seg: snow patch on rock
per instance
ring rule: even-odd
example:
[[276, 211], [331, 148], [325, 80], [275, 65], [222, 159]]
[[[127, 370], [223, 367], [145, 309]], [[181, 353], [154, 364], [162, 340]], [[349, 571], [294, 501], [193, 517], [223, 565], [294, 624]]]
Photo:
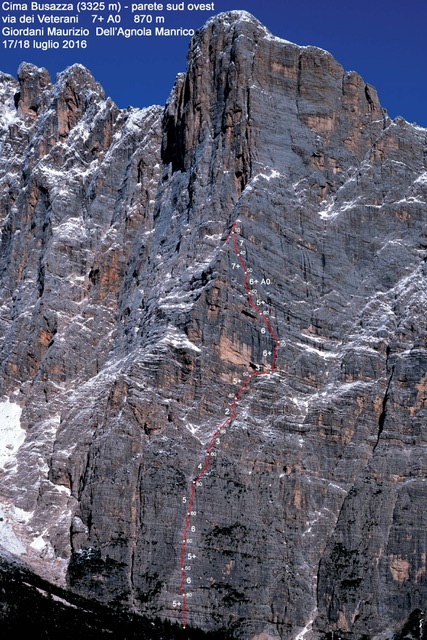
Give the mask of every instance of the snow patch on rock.
[[0, 402], [0, 468], [4, 466], [7, 461], [13, 456], [23, 443], [27, 432], [20, 426], [20, 421], [22, 410], [20, 406], [8, 400], [4, 402]]

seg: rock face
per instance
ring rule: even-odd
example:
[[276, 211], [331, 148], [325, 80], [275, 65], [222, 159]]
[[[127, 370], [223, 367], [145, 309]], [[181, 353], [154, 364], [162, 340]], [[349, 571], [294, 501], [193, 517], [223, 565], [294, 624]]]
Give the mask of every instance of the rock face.
[[[427, 341], [426, 131], [399, 118], [391, 122], [373, 90], [356, 72], [345, 72], [327, 51], [280, 41], [246, 12], [229, 12], [212, 19], [192, 39], [186, 73], [179, 75], [165, 108], [119, 110], [83, 66], [70, 67], [52, 84], [46, 71], [23, 63], [17, 79], [0, 74], [1, 187], [0, 430], [2, 451], [0, 544], [43, 578], [73, 594], [129, 612], [245, 639], [423, 637], [427, 595], [427, 458], [426, 453]], [[198, 477], [187, 532], [185, 526], [192, 484]]]

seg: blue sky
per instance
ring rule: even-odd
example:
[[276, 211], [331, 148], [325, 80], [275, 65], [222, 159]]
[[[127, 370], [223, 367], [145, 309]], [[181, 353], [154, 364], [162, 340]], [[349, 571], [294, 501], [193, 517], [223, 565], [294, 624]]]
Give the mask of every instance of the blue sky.
[[[378, 90], [380, 101], [392, 117], [400, 115], [410, 121], [427, 127], [427, 81], [427, 38], [425, 34], [427, 21], [427, 0], [359, 0], [355, 2], [307, 0], [302, 1], [258, 0], [215, 0], [214, 11], [194, 11], [158, 12], [153, 15], [165, 16], [165, 27], [184, 27], [197, 29], [213, 14], [232, 9], [244, 9], [252, 13], [276, 35], [302, 45], [317, 45], [331, 52], [346, 70], [355, 70]], [[125, 39], [106, 37], [90, 39], [87, 50], [36, 51], [3, 49], [3, 34], [0, 52], [0, 69], [15, 76], [19, 62], [25, 60], [47, 68], [52, 76], [74, 62], [79, 62], [88, 67], [107, 93], [121, 107], [133, 106], [138, 107], [164, 103], [173, 84], [176, 73], [184, 71], [189, 38], [183, 37]], [[124, 18], [131, 13], [122, 9], [122, 27], [141, 27]]]

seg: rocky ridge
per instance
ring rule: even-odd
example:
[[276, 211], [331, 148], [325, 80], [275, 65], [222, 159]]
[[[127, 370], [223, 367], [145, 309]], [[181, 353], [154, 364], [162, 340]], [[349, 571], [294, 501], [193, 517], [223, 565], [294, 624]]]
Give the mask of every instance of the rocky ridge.
[[15, 78], [0, 74], [0, 173], [1, 195], [0, 410], [5, 461], [0, 474], [1, 516], [0, 543], [38, 574], [75, 594], [122, 610], [179, 622], [179, 560], [185, 515], [183, 501], [213, 432], [221, 423], [244, 370], [268, 369], [271, 346], [250, 308], [232, 247], [224, 240], [237, 220], [245, 262], [259, 282], [254, 299], [263, 301], [280, 342], [276, 372], [252, 382], [197, 494], [196, 536], [188, 619], [192, 627], [254, 640], [284, 638], [397, 638], [411, 628], [413, 637], [422, 637], [426, 602], [425, 430], [427, 357], [424, 307], [426, 300], [426, 130], [386, 115], [373, 88], [354, 72], [347, 72], [325, 51], [279, 40], [246, 12], [228, 12], [212, 19], [191, 40], [186, 73], [179, 75], [165, 108], [119, 110], [83, 66], [69, 67], [52, 83], [46, 71], [24, 63]]

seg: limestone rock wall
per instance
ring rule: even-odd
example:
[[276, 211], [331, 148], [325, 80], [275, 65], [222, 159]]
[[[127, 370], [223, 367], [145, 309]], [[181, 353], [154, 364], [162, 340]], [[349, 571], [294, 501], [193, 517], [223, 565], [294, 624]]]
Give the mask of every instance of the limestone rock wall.
[[[39, 574], [79, 595], [130, 611], [181, 623], [183, 605], [180, 562], [188, 496], [212, 435], [225, 420], [245, 374], [250, 377], [195, 496], [191, 597], [186, 600], [188, 625], [207, 631], [225, 630], [237, 638], [389, 638], [422, 623], [426, 599], [425, 480], [426, 320], [426, 131], [399, 118], [391, 122], [372, 88], [356, 72], [345, 72], [327, 51], [280, 41], [246, 12], [229, 12], [210, 20], [191, 41], [185, 74], [179, 75], [165, 108], [119, 110], [83, 66], [70, 67], [52, 84], [45, 70], [22, 64], [17, 79], [0, 75], [1, 219], [0, 398], [20, 405], [25, 439], [0, 472], [3, 530], [0, 542]], [[278, 337], [277, 358], [272, 372], [274, 344], [258, 306]], [[229, 232], [236, 228], [241, 264]], [[249, 302], [242, 263], [252, 281]]]

